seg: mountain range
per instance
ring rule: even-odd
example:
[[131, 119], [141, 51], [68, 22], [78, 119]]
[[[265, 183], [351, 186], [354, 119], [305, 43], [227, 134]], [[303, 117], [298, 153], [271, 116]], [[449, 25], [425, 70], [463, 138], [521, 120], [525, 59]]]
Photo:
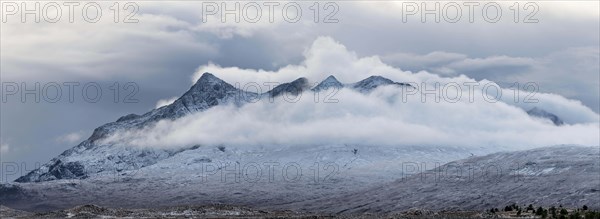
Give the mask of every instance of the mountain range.
[[[597, 149], [572, 146], [542, 149], [538, 151], [509, 154], [488, 154], [500, 152], [502, 148], [483, 148], [440, 146], [395, 146], [360, 144], [326, 144], [300, 148], [288, 145], [275, 147], [246, 147], [227, 145], [197, 145], [176, 149], [131, 147], [103, 141], [106, 137], [119, 132], [151, 126], [162, 120], [174, 120], [221, 105], [242, 106], [259, 97], [272, 97], [345, 88], [366, 94], [381, 86], [414, 87], [407, 83], [398, 82], [379, 76], [372, 76], [355, 83], [345, 84], [330, 76], [312, 88], [305, 77], [279, 85], [264, 93], [248, 92], [235, 87], [209, 73], [204, 73], [191, 88], [171, 104], [150, 111], [142, 115], [130, 114], [95, 129], [90, 137], [71, 149], [67, 150], [44, 165], [19, 178], [13, 183], [0, 185], [0, 200], [3, 205], [20, 209], [39, 210], [63, 209], [83, 204], [93, 204], [116, 207], [134, 207], [171, 206], [204, 203], [221, 203], [283, 210], [288, 209], [336, 213], [406, 209], [413, 203], [426, 202], [430, 197], [432, 202], [441, 209], [453, 205], [469, 208], [487, 207], [510, 201], [535, 201], [525, 198], [529, 193], [513, 196], [481, 196], [490, 199], [489, 203], [475, 204], [464, 184], [441, 184], [442, 188], [414, 184], [420, 173], [430, 173], [444, 164], [466, 158], [478, 164], [501, 163], [505, 161], [520, 163], [534, 162], [533, 166], [542, 169], [531, 174], [554, 174], [545, 188], [549, 188], [561, 182], [561, 177], [574, 177], [578, 174], [598, 170], [597, 164], [592, 161]], [[592, 180], [592, 183], [569, 184], [582, 196], [564, 198], [560, 195], [548, 197], [538, 189], [536, 195], [544, 197], [542, 203], [558, 202], [576, 205], [587, 203], [593, 207], [593, 197], [599, 190], [590, 189], [598, 183], [592, 178], [582, 176], [580, 180]], [[559, 126], [563, 122], [555, 115], [538, 108], [527, 112], [532, 116], [548, 120]], [[511, 183], [503, 178], [498, 184], [506, 193], [517, 187], [532, 188], [534, 184], [527, 182]], [[485, 194], [488, 181], [476, 184], [469, 184]], [[530, 169], [515, 170], [517, 174], [530, 174]], [[455, 192], [436, 194], [443, 188], [447, 188]], [[345, 206], [333, 207], [337, 201], [344, 201]], [[410, 193], [406, 202], [395, 202]], [[351, 201], [339, 196], [358, 197]], [[457, 196], [452, 201], [446, 202], [448, 196]], [[397, 188], [399, 192], [392, 192], [389, 188]], [[401, 178], [413, 183], [399, 182]], [[314, 207], [322, 204], [328, 208]], [[565, 189], [557, 193], [571, 192]], [[377, 198], [376, 205], [370, 202]], [[412, 192], [406, 188], [417, 189]]]
[[[404, 83], [398, 83], [380, 76], [372, 76], [353, 84], [344, 85], [333, 76], [327, 78], [315, 87], [311, 89], [306, 78], [300, 78], [288, 83], [284, 83], [263, 94], [259, 94], [242, 90], [216, 77], [210, 73], [204, 73], [191, 88], [171, 104], [153, 110], [142, 115], [131, 114], [121, 117], [117, 121], [105, 124], [95, 129], [90, 137], [73, 148], [69, 149], [40, 168], [16, 180], [16, 182], [35, 182], [59, 179], [85, 179], [89, 174], [110, 170], [115, 170], [119, 171], [123, 168], [140, 168], [153, 164], [182, 151], [174, 150], [155, 150], [151, 149], [139, 150], [131, 148], [116, 148], [112, 145], [103, 145], [99, 140], [119, 131], [145, 127], [165, 119], [174, 120], [193, 113], [202, 111], [218, 105], [227, 104], [241, 105], [263, 96], [276, 97], [286, 93], [296, 95], [307, 90], [320, 91], [335, 88], [349, 87], [361, 92], [368, 92], [380, 86], [392, 85], [399, 86], [411, 86]], [[114, 156], [117, 149], [120, 156]]]

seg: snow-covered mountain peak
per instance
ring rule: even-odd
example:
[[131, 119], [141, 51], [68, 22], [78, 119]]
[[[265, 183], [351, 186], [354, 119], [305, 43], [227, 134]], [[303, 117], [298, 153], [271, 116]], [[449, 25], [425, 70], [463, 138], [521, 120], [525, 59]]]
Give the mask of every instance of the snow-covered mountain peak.
[[332, 88], [336, 88], [338, 89], [343, 87], [345, 86], [334, 77], [336, 76], [331, 75], [329, 76], [312, 89], [313, 91], [318, 92], [324, 90], [326, 90]]
[[303, 77], [301, 77], [291, 82], [282, 84], [277, 86], [270, 91], [268, 93], [270, 97], [275, 97], [280, 95], [284, 93], [289, 93], [295, 95], [297, 95], [302, 92], [310, 88], [310, 87], [309, 83], [307, 79]]
[[411, 85], [404, 83], [395, 82], [387, 78], [380, 76], [371, 76], [367, 78], [356, 83], [352, 84], [352, 88], [359, 91], [364, 93], [369, 92], [376, 88], [380, 86], [389, 85], [409, 86], [413, 87]]
[[193, 87], [209, 85], [231, 85], [226, 82], [212, 74], [213, 73], [206, 72], [202, 74], [202, 75], [196, 82]]

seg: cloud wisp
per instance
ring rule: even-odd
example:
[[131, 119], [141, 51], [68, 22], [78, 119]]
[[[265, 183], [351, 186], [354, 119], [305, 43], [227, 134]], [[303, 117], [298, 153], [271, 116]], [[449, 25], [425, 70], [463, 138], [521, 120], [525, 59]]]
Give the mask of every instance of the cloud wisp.
[[82, 131], [77, 131], [79, 132], [73, 132], [57, 137], [56, 140], [57, 142], [71, 144], [77, 143], [84, 139], [85, 135], [86, 137], [88, 133], [86, 133]]
[[171, 104], [176, 101], [178, 97], [170, 97], [172, 98], [165, 99], [161, 99], [156, 103], [156, 107], [155, 107], [156, 109], [161, 107], [164, 106]]

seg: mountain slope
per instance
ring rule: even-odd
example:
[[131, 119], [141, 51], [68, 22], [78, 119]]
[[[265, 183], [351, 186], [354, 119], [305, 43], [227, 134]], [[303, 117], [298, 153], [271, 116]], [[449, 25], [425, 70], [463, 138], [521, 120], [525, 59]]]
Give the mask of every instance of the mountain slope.
[[[16, 209], [33, 210], [51, 210], [62, 209], [85, 204], [93, 204], [110, 207], [140, 208], [161, 206], [196, 205], [217, 203], [274, 209], [283, 209], [278, 207], [282, 203], [299, 202], [353, 192], [393, 180], [404, 174], [404, 163], [418, 163], [433, 167], [437, 163], [441, 163], [466, 157], [471, 153], [485, 154], [485, 151], [477, 152], [460, 148], [436, 147], [393, 147], [366, 145], [317, 145], [309, 147], [294, 147], [282, 145], [278, 147], [253, 148], [223, 145], [225, 146], [202, 146], [186, 150], [161, 159], [151, 165], [147, 165], [136, 169], [109, 170], [88, 175], [86, 179], [65, 179], [37, 182], [8, 184], [0, 186], [15, 195], [8, 196], [0, 193], [0, 203]], [[85, 160], [98, 162], [87, 156]]]
[[381, 76], [371, 76], [367, 78], [356, 83], [349, 85], [354, 89], [360, 91], [358, 92], [366, 93], [371, 91], [381, 86], [391, 85], [402, 86], [412, 87], [411, 85], [407, 83], [403, 83], [395, 82], [391, 80]]
[[330, 89], [340, 89], [344, 87], [344, 85], [340, 82], [332, 75], [330, 75], [324, 80], [318, 84], [318, 85], [311, 89], [312, 91], [317, 92], [318, 92]]
[[[84, 180], [57, 180], [45, 182], [0, 185], [0, 189], [13, 195], [0, 195], [0, 204], [18, 209], [31, 210], [49, 210], [62, 209], [84, 204], [95, 204], [109, 207], [144, 208], [160, 206], [199, 205], [218, 203], [254, 207], [262, 209], [325, 213], [387, 213], [407, 210], [416, 207], [429, 210], [477, 210], [499, 208], [516, 202], [520, 205], [580, 207], [585, 204], [594, 209], [600, 209], [599, 147], [560, 146], [523, 151], [495, 153], [483, 156], [475, 156], [441, 165], [442, 161], [468, 157], [469, 151], [462, 151], [458, 148], [451, 149], [412, 147], [401, 148], [359, 147], [338, 145], [292, 150], [285, 148], [261, 151], [230, 147], [201, 147], [181, 152], [152, 165], [135, 170], [126, 170], [114, 175], [94, 175]], [[297, 179], [294, 169], [289, 166], [300, 167], [303, 176]], [[261, 175], [254, 171], [257, 165], [263, 167]], [[271, 165], [273, 169], [262, 165]]]
[[266, 93], [271, 97], [276, 97], [281, 95], [285, 93], [294, 95], [295, 96], [303, 92], [309, 88], [308, 80], [307, 79], [302, 77], [288, 83], [284, 83], [279, 85], [275, 87], [271, 90]]
[[350, 194], [297, 204], [288, 205], [284, 207], [319, 212], [344, 213], [380, 212], [401, 211], [417, 206], [422, 209], [439, 210], [478, 210], [501, 207], [515, 203], [520, 205], [551, 206], [579, 207], [586, 205], [594, 209], [600, 209], [600, 155], [598, 147], [557, 146], [523, 151], [498, 153], [451, 162], [440, 167], [403, 178], [394, 182]]
[[98, 140], [118, 131], [149, 126], [163, 119], [176, 119], [192, 113], [202, 111], [214, 106], [227, 103], [239, 105], [245, 103], [246, 98], [256, 97], [258, 94], [240, 90], [209, 73], [204, 73], [191, 88], [172, 104], [153, 110], [141, 116], [132, 114], [119, 118], [116, 122], [112, 122], [96, 128], [90, 137], [75, 147], [68, 150], [41, 167], [16, 180], [16, 182], [34, 182], [61, 179], [87, 178], [89, 174], [107, 171], [114, 171], [119, 172], [125, 169], [135, 169], [153, 164], [160, 160], [173, 155], [179, 151], [154, 149], [145, 149], [130, 147], [122, 147], [104, 144]]

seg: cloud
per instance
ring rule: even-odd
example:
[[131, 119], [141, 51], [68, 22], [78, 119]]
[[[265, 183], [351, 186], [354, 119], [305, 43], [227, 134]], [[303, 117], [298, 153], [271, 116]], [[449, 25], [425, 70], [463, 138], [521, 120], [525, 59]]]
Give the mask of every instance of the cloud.
[[[373, 75], [380, 75], [401, 82], [410, 82], [420, 84], [424, 82], [431, 88], [437, 83], [444, 85], [450, 83], [479, 83], [479, 90], [483, 89], [485, 84], [500, 86], [489, 80], [479, 81], [463, 75], [451, 77], [444, 77], [424, 71], [414, 73], [396, 68], [384, 63], [378, 56], [360, 57], [354, 52], [350, 51], [344, 46], [330, 37], [318, 37], [304, 53], [304, 61], [298, 65], [287, 65], [275, 71], [244, 69], [236, 67], [224, 67], [211, 63], [199, 67], [192, 79], [193, 83], [205, 72], [210, 72], [232, 84], [239, 84], [241, 88], [248, 84], [254, 84], [263, 85], [267, 82], [285, 83], [301, 77], [307, 77], [312, 84], [318, 83], [329, 75], [335, 75], [342, 83], [351, 83]], [[503, 101], [507, 104], [518, 106], [526, 110], [537, 106], [548, 110], [558, 115], [566, 121], [571, 123], [594, 122], [598, 121], [598, 114], [594, 112], [577, 100], [570, 100], [555, 94], [538, 92], [532, 95], [525, 91], [516, 92], [508, 88], [501, 90]], [[269, 86], [262, 86], [260, 91], [264, 92], [268, 91]], [[524, 101], [528, 96], [531, 101]], [[469, 93], [465, 89], [462, 93]]]
[[157, 101], [155, 109], [156, 108], [160, 108], [160, 107], [168, 105], [174, 102], [179, 98], [177, 97], [172, 97], [168, 99], [162, 99], [158, 101]]
[[447, 64], [466, 59], [468, 55], [457, 53], [453, 53], [441, 51], [436, 51], [423, 55], [412, 53], [395, 53], [386, 55], [381, 57], [382, 60], [387, 63], [392, 64], [402, 69], [417, 72], [417, 71], [426, 70], [434, 73], [449, 74], [453, 74], [455, 73], [453, 69], [449, 72], [442, 70]]
[[62, 136], [57, 137], [56, 140], [57, 142], [71, 144], [77, 143], [83, 140], [86, 135], [87, 134], [82, 131], [78, 131], [80, 132], [74, 132], [66, 134]]
[[[381, 75], [400, 82], [412, 82], [419, 86], [420, 91], [431, 90], [436, 84], [445, 85], [454, 83], [459, 85], [454, 93], [436, 93], [448, 99], [434, 101], [435, 95], [425, 95], [425, 102], [422, 95], [391, 86], [379, 88], [368, 95], [344, 88], [335, 94], [336, 103], [315, 102], [312, 92], [304, 92], [297, 102], [262, 100], [256, 103], [249, 103], [241, 107], [227, 105], [219, 106], [172, 121], [166, 120], [144, 129], [117, 133], [109, 138], [105, 142], [144, 147], [175, 148], [196, 145], [216, 145], [220, 144], [246, 146], [305, 146], [327, 144], [355, 144], [400, 146], [417, 145], [441, 145], [475, 147], [501, 147], [507, 149], [518, 149], [559, 144], [599, 145], [599, 115], [577, 101], [567, 99], [559, 95], [547, 93], [533, 94], [538, 103], [522, 103], [523, 98], [531, 94], [523, 91], [517, 95], [520, 101], [514, 102], [514, 96], [504, 95], [498, 101], [488, 100], [484, 85], [499, 86], [488, 80], [478, 81], [465, 76], [445, 77], [423, 71], [415, 73], [403, 71], [385, 64], [377, 56], [359, 57], [331, 38], [321, 36], [304, 52], [305, 60], [299, 65], [288, 65], [276, 71], [271, 71], [222, 67], [214, 64], [202, 65], [192, 79], [196, 80], [204, 71], [211, 72], [233, 84], [240, 83], [287, 82], [303, 75], [313, 82], [319, 81], [332, 74], [345, 83], [354, 82], [372, 75]], [[568, 123], [563, 126], [554, 126], [551, 122], [530, 117], [525, 111], [535, 106], [556, 114]], [[479, 88], [470, 90], [464, 83], [479, 83]], [[456, 102], [450, 101], [458, 91], [463, 96]], [[512, 94], [513, 90], [501, 89], [504, 94]]]
[[210, 63], [206, 65], [200, 66], [192, 78], [193, 83], [205, 72], [211, 72], [223, 79], [231, 83], [239, 83], [243, 84], [252, 83], [257, 83], [262, 85], [265, 82], [288, 82], [301, 77], [305, 77], [314, 82], [319, 81], [332, 74], [342, 81], [357, 81], [363, 79], [367, 76], [376, 74], [403, 79], [400, 74], [394, 74], [390, 73], [400, 71], [384, 64], [377, 56], [363, 58], [359, 58], [356, 53], [348, 51], [346, 47], [329, 37], [319, 37], [309, 47], [305, 49], [304, 56], [304, 61], [298, 65], [287, 65], [275, 71], [248, 69], [243, 69], [236, 67], [222, 67], [214, 63]]
[[353, 144], [391, 146], [409, 146], [413, 145], [426, 146], [501, 147], [508, 150], [560, 144], [598, 145], [598, 123], [572, 124], [558, 127], [547, 121], [532, 118], [519, 108], [502, 103], [488, 103], [484, 101], [472, 104], [466, 103], [447, 103], [421, 102], [419, 97], [415, 96], [404, 103], [400, 89], [385, 88], [379, 89], [366, 96], [351, 90], [343, 89], [335, 95], [339, 103], [315, 103], [310, 93], [304, 93], [298, 102], [276, 101], [272, 103], [266, 100], [255, 103], [250, 103], [240, 108], [233, 106], [220, 106], [173, 121], [164, 120], [151, 127], [119, 133], [109, 138], [106, 142], [142, 147], [171, 148], [188, 147], [194, 145], [217, 145], [221, 144], [248, 147], [306, 146], [336, 144]]
[[[61, 80], [79, 78], [99, 80], [113, 79], [126, 73], [131, 78], [161, 73], [166, 70], [165, 66], [180, 60], [183, 55], [202, 57], [214, 57], [218, 53], [217, 48], [207, 40], [203, 39], [202, 35], [193, 31], [194, 25], [167, 15], [158, 14], [139, 13], [134, 16], [140, 22], [131, 24], [121, 23], [116, 23], [111, 19], [102, 19], [96, 23], [90, 23], [78, 20], [71, 24], [64, 16], [59, 22], [51, 24], [44, 22], [31, 22], [21, 23], [18, 17], [13, 17], [3, 24], [2, 41], [2, 54], [3, 71], [9, 72], [3, 75], [3, 79], [16, 80]], [[105, 9], [111, 6], [106, 3], [98, 3]], [[98, 34], [95, 30], [101, 30], [102, 34]]]
[[505, 78], [510, 75], [515, 74], [519, 74], [527, 71], [536, 65], [535, 60], [528, 58], [501, 56], [491, 56], [493, 57], [479, 58], [471, 58], [453, 62], [446, 66], [445, 67], [453, 70], [455, 74], [465, 74], [479, 80], [485, 79], [494, 80], [501, 78]]
[[5, 154], [9, 152], [10, 148], [11, 147], [7, 144], [3, 143], [4, 144], [0, 144], [0, 152], [1, 154]]
[[[64, 143], [49, 140], [73, 130], [88, 130], [130, 113], [141, 114], [154, 107], [158, 99], [180, 95], [186, 88], [187, 76], [200, 64], [212, 61], [215, 70], [236, 66], [242, 71], [253, 73], [262, 69], [268, 72], [281, 72], [286, 65], [302, 66], [306, 59], [300, 51], [311, 44], [319, 35], [331, 36], [356, 52], [358, 57], [367, 57], [377, 54], [406, 53], [407, 60], [413, 54], [433, 54], [431, 59], [439, 58], [439, 62], [420, 63], [421, 67], [442, 66], [453, 59], [452, 54], [474, 59], [498, 56], [533, 58], [540, 64], [524, 73], [507, 75], [503, 78], [490, 79], [498, 83], [505, 81], [537, 81], [544, 92], [559, 94], [570, 99], [577, 99], [598, 112], [599, 102], [597, 61], [579, 58], [579, 54], [592, 58], [599, 42], [598, 1], [575, 4], [568, 2], [540, 2], [539, 24], [512, 23], [512, 16], [504, 16], [499, 24], [483, 22], [479, 12], [475, 23], [464, 22], [454, 23], [420, 23], [418, 14], [410, 17], [408, 23], [403, 23], [400, 2], [337, 1], [340, 10], [335, 16], [340, 23], [313, 23], [313, 12], [307, 8], [314, 2], [302, 3], [303, 11], [302, 20], [297, 23], [280, 22], [282, 17], [278, 15], [274, 25], [241, 23], [201, 24], [201, 2], [136, 2], [140, 7], [138, 24], [112, 23], [112, 16], [103, 15], [101, 22], [93, 24], [81, 21], [81, 16], [76, 16], [75, 23], [19, 22], [19, 15], [12, 16], [7, 23], [2, 24], [1, 39], [2, 43], [2, 81], [27, 82], [29, 86], [34, 82], [55, 81], [59, 83], [74, 81], [83, 83], [94, 81], [110, 86], [116, 81], [123, 83], [133, 81], [140, 85], [138, 104], [115, 104], [107, 92], [102, 104], [88, 104], [80, 99], [73, 103], [40, 103], [32, 107], [23, 107], [17, 97], [2, 107], [2, 124], [5, 128], [0, 130], [2, 137], [11, 139], [12, 152], [27, 144], [31, 151], [3, 158], [12, 161], [43, 162], [68, 148]], [[409, 60], [398, 65], [382, 57], [382, 63], [392, 64], [397, 69], [415, 72], [423, 70], [442, 75], [455, 77], [467, 73], [448, 68], [420, 68], [417, 64], [412, 69]], [[284, 82], [295, 79], [296, 75], [265, 77], [261, 74], [253, 74], [246, 80], [251, 80], [255, 77], [263, 80]], [[352, 76], [353, 72], [333, 72], [331, 74], [350, 74], [342, 81], [351, 82], [362, 78]], [[561, 116], [575, 115], [571, 107], [554, 107], [558, 110], [567, 109]], [[590, 114], [585, 112], [569, 122], [586, 121]], [[106, 11], [113, 4], [99, 2]], [[321, 20], [331, 10], [320, 12]], [[504, 12], [512, 4], [502, 4]]]
[[423, 55], [407, 53], [394, 53], [382, 57], [383, 61], [397, 67], [414, 72], [425, 71], [445, 76], [456, 76], [463, 74], [477, 80], [489, 79], [505, 87], [514, 87], [517, 82], [521, 90], [526, 83], [535, 83], [541, 92], [552, 92], [566, 97], [583, 101], [589, 107], [598, 113], [600, 101], [598, 96], [600, 85], [599, 67], [596, 63], [600, 62], [600, 50], [596, 47], [573, 47], [551, 53], [541, 57], [525, 57], [493, 56], [481, 58], [470, 58], [464, 54], [441, 52], [434, 52]]
[[540, 64], [534, 58], [502, 56], [493, 56], [482, 58], [470, 58], [465, 54], [442, 52], [444, 51], [437, 51], [423, 55], [408, 53], [396, 53], [387, 55], [382, 57], [383, 61], [403, 69], [416, 72], [423, 70], [445, 76], [456, 76], [462, 74], [472, 77], [478, 80], [486, 79], [490, 80], [503, 79], [507, 78], [512, 75], [526, 73], [535, 67]]

